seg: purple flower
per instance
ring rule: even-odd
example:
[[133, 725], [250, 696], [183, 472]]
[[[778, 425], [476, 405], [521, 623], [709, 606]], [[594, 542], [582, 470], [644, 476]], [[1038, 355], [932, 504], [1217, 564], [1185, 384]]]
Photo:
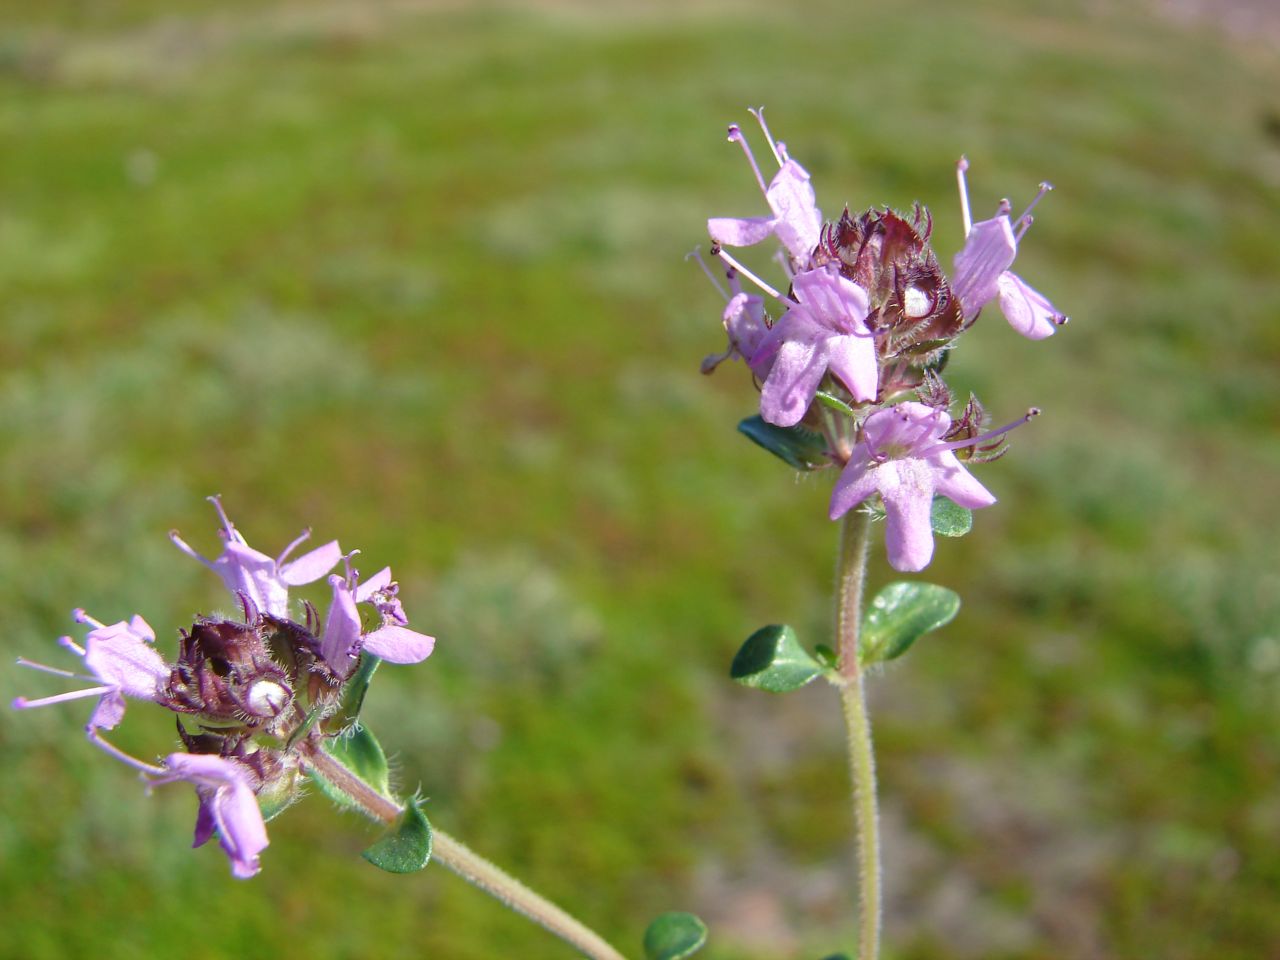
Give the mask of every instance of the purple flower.
[[828, 370], [842, 381], [856, 401], [874, 400], [877, 394], [878, 368], [874, 339], [865, 324], [869, 297], [861, 287], [840, 275], [837, 265], [831, 264], [795, 275], [792, 285], [796, 302], [769, 331], [751, 358], [752, 369], [769, 369], [761, 395], [761, 415], [765, 420], [780, 426], [792, 426], [800, 421], [813, 400], [820, 382]]
[[1001, 311], [1016, 331], [1031, 339], [1042, 339], [1051, 335], [1067, 320], [1049, 301], [1009, 270], [1016, 256], [1018, 243], [1032, 222], [1031, 210], [1052, 187], [1042, 183], [1040, 191], [1018, 220], [1018, 231], [1015, 235], [1007, 201], [1003, 201], [995, 218], [971, 224], [967, 191], [964, 175], [968, 163], [963, 157], [957, 167], [967, 242], [955, 258], [955, 275], [952, 281], [952, 291], [961, 303], [966, 321], [972, 321], [983, 307], [994, 299], [998, 301]]
[[773, 213], [771, 217], [743, 218], [713, 218], [708, 220], [708, 231], [714, 242], [730, 246], [749, 246], [760, 242], [771, 234], [776, 235], [798, 265], [807, 265], [819, 240], [823, 222], [809, 175], [798, 163], [787, 156], [785, 144], [774, 142], [764, 122], [762, 110], [752, 112], [760, 124], [780, 169], [767, 185], [741, 130], [736, 124], [730, 126], [728, 139], [741, 145]]
[[765, 317], [763, 297], [743, 292], [738, 274], [731, 270], [728, 277], [731, 292], [726, 292], [718, 283], [699, 257], [700, 264], [721, 294], [728, 299], [722, 315], [722, 323], [728, 337], [728, 344], [723, 352], [706, 357], [703, 361], [701, 367], [703, 373], [711, 373], [723, 361], [735, 356], [739, 357], [750, 366], [755, 374], [763, 379], [768, 376], [771, 366], [771, 356], [758, 366], [753, 365], [752, 361], [769, 329]]
[[247, 767], [233, 760], [212, 755], [175, 753], [165, 758], [165, 771], [150, 782], [160, 784], [182, 781], [191, 783], [196, 789], [200, 801], [193, 846], [202, 846], [216, 832], [221, 846], [230, 860], [233, 874], [239, 878], [249, 878], [259, 872], [259, 854], [269, 843], [262, 815], [254, 792], [253, 775]]
[[[352, 570], [346, 578], [335, 575], [329, 578], [333, 591], [333, 598], [321, 640], [321, 655], [327, 664], [343, 678], [349, 674], [356, 659], [362, 650], [394, 663], [404, 664], [417, 663], [429, 656], [434, 647], [434, 638], [407, 628], [408, 620], [397, 597], [398, 584], [392, 581], [389, 567], [380, 571], [363, 584], [355, 586], [356, 574]], [[381, 620], [381, 626], [362, 635], [362, 621], [357, 607], [357, 603], [371, 603]]]
[[310, 537], [310, 531], [306, 530], [284, 549], [279, 558], [273, 559], [248, 546], [247, 542], [225, 515], [219, 497], [210, 497], [224, 525], [220, 535], [225, 541], [223, 551], [215, 561], [207, 559], [185, 543], [175, 531], [171, 531], [170, 538], [180, 550], [201, 562], [218, 574], [233, 594], [244, 598], [256, 611], [278, 617], [288, 617], [288, 589], [318, 580], [331, 570], [343, 556], [336, 539], [291, 561], [287, 559], [294, 549]]
[[890, 564], [897, 570], [909, 572], [922, 570], [930, 562], [933, 551], [931, 508], [935, 492], [964, 507], [974, 509], [992, 505], [996, 498], [961, 465], [952, 451], [959, 446], [970, 446], [1012, 428], [1007, 427], [980, 437], [948, 445], [942, 439], [951, 428], [951, 418], [944, 412], [911, 400], [874, 413], [863, 422], [863, 441], [856, 446], [833, 491], [829, 513], [833, 521], [877, 492], [882, 496], [886, 513], [886, 542]]
[[125, 697], [155, 701], [160, 699], [163, 687], [170, 677], [170, 668], [152, 646], [156, 637], [149, 625], [139, 616], [110, 625], [104, 625], [77, 609], [72, 615], [78, 622], [93, 625], [82, 648], [69, 637], [62, 637], [59, 643], [82, 658], [92, 677], [87, 677], [20, 659], [19, 664], [56, 675], [99, 682], [95, 686], [34, 700], [19, 697], [11, 705], [17, 709], [32, 708], [94, 696], [100, 698], [87, 725], [87, 730], [112, 729], [122, 720], [125, 710]]

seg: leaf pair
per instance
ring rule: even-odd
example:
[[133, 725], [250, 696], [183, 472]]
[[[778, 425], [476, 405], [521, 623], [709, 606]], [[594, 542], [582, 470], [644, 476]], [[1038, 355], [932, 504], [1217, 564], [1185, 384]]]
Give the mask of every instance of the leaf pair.
[[[861, 667], [892, 660], [906, 652], [919, 637], [950, 622], [958, 613], [961, 598], [952, 591], [933, 584], [910, 582], [896, 582], [887, 586], [872, 599], [863, 618], [858, 655]], [[828, 650], [819, 650], [821, 660], [810, 654], [799, 642], [793, 629], [786, 625], [769, 625], [753, 633], [738, 651], [730, 667], [731, 678], [744, 685], [776, 693], [797, 689], [834, 669], [833, 657]]]

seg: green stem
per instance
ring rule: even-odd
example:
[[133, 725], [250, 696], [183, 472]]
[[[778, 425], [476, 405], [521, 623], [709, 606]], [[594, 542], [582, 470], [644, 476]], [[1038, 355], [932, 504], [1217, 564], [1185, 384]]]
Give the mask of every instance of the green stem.
[[839, 649], [839, 686], [847, 733], [853, 810], [856, 829], [860, 908], [859, 921], [859, 960], [878, 960], [881, 913], [881, 870], [874, 756], [870, 722], [866, 706], [864, 679], [858, 656], [862, 611], [862, 602], [870, 540], [871, 517], [855, 509], [846, 514], [842, 524], [837, 579], [836, 626]]
[[[574, 947], [592, 960], [627, 960], [624, 956], [593, 931], [564, 911], [433, 825], [432, 832], [432, 859]], [[304, 768], [310, 767], [354, 800], [369, 818], [391, 824], [397, 823], [404, 810], [396, 801], [379, 793], [327, 753], [314, 738], [298, 745]]]

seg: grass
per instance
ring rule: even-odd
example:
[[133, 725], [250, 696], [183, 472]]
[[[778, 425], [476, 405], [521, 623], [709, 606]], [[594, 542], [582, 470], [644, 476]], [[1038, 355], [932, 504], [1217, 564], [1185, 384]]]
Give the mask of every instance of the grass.
[[[166, 5], [132, 2], [8, 12], [0, 56], [0, 445], [0, 588], [7, 653], [51, 661], [74, 604], [110, 620], [140, 611], [162, 635], [227, 598], [164, 540], [168, 528], [212, 544], [207, 494], [219, 491], [252, 542], [269, 550], [306, 525], [397, 569], [414, 620], [441, 638], [430, 662], [379, 674], [369, 713], [408, 787], [421, 783], [433, 819], [573, 910], [633, 955], [647, 920], [664, 909], [694, 909], [712, 922], [712, 958], [820, 957], [851, 942], [852, 881], [837, 704], [817, 688], [777, 700], [730, 686], [724, 675], [736, 645], [761, 622], [792, 621], [808, 642], [824, 642], [835, 530], [825, 522], [826, 479], [794, 479], [733, 432], [754, 398], [738, 368], [699, 378], [697, 360], [718, 347], [715, 296], [679, 257], [701, 239], [706, 215], [758, 213], [759, 199], [721, 128], [759, 101], [815, 179], [823, 206], [930, 203], [944, 261], [959, 241], [951, 163], [966, 151], [979, 210], [1008, 193], [1018, 205], [1044, 177], [1057, 184], [1020, 256], [1019, 271], [1074, 316], [1060, 337], [1029, 344], [989, 316], [968, 335], [951, 371], [1001, 419], [1035, 403], [1047, 411], [982, 478], [1001, 499], [966, 539], [942, 543], [929, 576], [965, 597], [961, 618], [874, 685], [888, 851], [890, 958], [1257, 957], [1280, 944], [1276, 721], [1280, 620], [1273, 538], [1280, 449], [1274, 437], [1280, 146], [1269, 129], [1279, 77], [1263, 46], [1160, 20], [1148, 7], [1000, 3], [869, 7], [816, 3], [802, 19], [774, 5], [666, 5], [605, 11], [581, 5]], [[70, 956], [563, 957], [567, 951], [442, 872], [392, 878], [357, 859], [370, 833], [313, 796], [274, 823], [261, 879], [234, 883], [217, 852], [186, 850], [193, 798], [180, 789], [143, 798], [131, 775], [91, 752], [76, 707], [4, 717], [0, 803], [0, 955], [35, 960]], [[167, 751], [172, 728], [139, 705], [120, 732], [120, 745], [144, 755]], [[0, 695], [46, 693], [36, 674], [4, 671]]]

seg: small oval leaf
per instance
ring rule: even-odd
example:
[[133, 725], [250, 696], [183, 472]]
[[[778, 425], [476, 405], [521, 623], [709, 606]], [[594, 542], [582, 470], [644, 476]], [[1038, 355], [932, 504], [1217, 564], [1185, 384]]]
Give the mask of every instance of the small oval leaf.
[[973, 527], [973, 515], [971, 510], [965, 508], [942, 496], [935, 496], [931, 506], [931, 525], [934, 532], [940, 535], [951, 537], [959, 537], [968, 533]]
[[774, 693], [788, 692], [806, 685], [823, 672], [823, 667], [800, 645], [792, 628], [785, 625], [771, 625], [762, 628], [751, 635], [732, 660], [730, 672], [732, 679], [744, 685]]
[[960, 598], [954, 591], [929, 583], [895, 582], [882, 589], [870, 603], [863, 620], [859, 659], [863, 665], [890, 660], [902, 655], [921, 635], [944, 626], [955, 617], [960, 607]]
[[646, 960], [682, 960], [692, 955], [706, 943], [707, 929], [704, 923], [694, 914], [683, 912], [669, 912], [658, 917], [650, 924], [645, 933], [643, 944]]
[[829, 463], [826, 442], [822, 435], [799, 426], [781, 427], [769, 423], [757, 415], [743, 420], [738, 424], [738, 430], [754, 442], [781, 459], [796, 470], [809, 471]]
[[429, 823], [416, 801], [409, 804], [396, 827], [363, 852], [364, 859], [387, 872], [401, 874], [414, 872], [423, 869], [429, 861], [432, 847], [432, 831]]

